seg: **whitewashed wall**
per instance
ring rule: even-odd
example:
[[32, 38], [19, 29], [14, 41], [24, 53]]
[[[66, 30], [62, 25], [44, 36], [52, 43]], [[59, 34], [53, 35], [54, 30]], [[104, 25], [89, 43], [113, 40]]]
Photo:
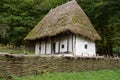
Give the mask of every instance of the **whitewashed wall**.
[[[62, 37], [64, 38], [60, 40], [60, 52], [67, 52], [67, 37]], [[62, 48], [62, 45], [64, 45], [64, 48]]]
[[[60, 52], [68, 52], [66, 51], [72, 52], [76, 55], [91, 56], [95, 55], [96, 53], [95, 42], [89, 40], [82, 37], [77, 36], [73, 35], [74, 36], [70, 35], [69, 34], [69, 38], [68, 37], [68, 36], [61, 37], [60, 42], [59, 44], [59, 40], [57, 39], [56, 38], [55, 45], [55, 53], [59, 53], [59, 48], [60, 48]], [[52, 54], [51, 51], [52, 53], [51, 49], [52, 51], [51, 46], [52, 45], [51, 41], [47, 41], [45, 44], [45, 41], [41, 41], [43, 42], [37, 42], [35, 48], [35, 53], [36, 55], [43, 54]], [[67, 43], [68, 40], [66, 39], [69, 39], [69, 45], [68, 49], [67, 50], [67, 45], [68, 41]], [[85, 44], [87, 44], [87, 49], [85, 49]], [[64, 45], [64, 48], [62, 48], [62, 45]], [[60, 47], [58, 46], [60, 45]], [[73, 48], [72, 46], [73, 44]]]
[[[95, 42], [88, 40], [78, 36], [76, 36], [76, 55], [90, 56], [92, 56], [96, 54]], [[87, 49], [85, 49], [85, 45], [87, 45]]]
[[35, 55], [39, 55], [39, 42], [37, 42], [35, 46]]
[[40, 54], [45, 54], [45, 42], [43, 40], [41, 43], [41, 50]]
[[51, 54], [51, 42], [47, 42], [46, 45], [46, 54]]
[[76, 53], [76, 37], [77, 36], [73, 35], [73, 53]]
[[72, 39], [72, 35], [70, 35], [69, 38], [69, 52], [72, 52], [72, 44], [73, 46]]
[[58, 39], [55, 44], [55, 53], [58, 53], [59, 43]]
[[[71, 52], [72, 52], [72, 44], [74, 46], [74, 41], [73, 43], [71, 42], [76, 40], [74, 39], [72, 40], [72, 35], [67, 36], [61, 37], [60, 42], [59, 44], [59, 40], [56, 40], [55, 47], [55, 52], [58, 53], [59, 53], [59, 46], [60, 48], [60, 52], [67, 52], [67, 42], [68, 40], [67, 39], [69, 39], [69, 44], [68, 51]], [[64, 45], [64, 48], [62, 48], [62, 45]], [[74, 49], [73, 49], [74, 51], [76, 50]], [[76, 37], [73, 37], [73, 39], [74, 38]], [[59, 45], [60, 43], [60, 47]], [[69, 37], [70, 38], [68, 38], [68, 37]], [[73, 47], [73, 48], [74, 48], [75, 47]]]
[[[75, 52], [76, 49], [75, 49], [76, 46], [75, 46], [75, 36], [74, 35], [72, 36], [73, 35], [65, 36], [61, 38], [61, 40], [60, 40], [60, 52], [67, 52], [68, 50], [69, 52]], [[59, 42], [56, 42], [56, 46], [58, 46], [56, 47], [56, 50], [58, 50], [58, 47], [59, 47], [58, 43], [59, 44]], [[67, 50], [67, 43], [69, 43], [69, 46]], [[62, 45], [64, 45], [64, 48], [62, 48]], [[72, 49], [72, 46], [73, 46], [73, 49]], [[72, 38], [73, 38], [73, 39]], [[69, 40], [68, 40], [69, 39]], [[68, 41], [68, 42], [67, 41]]]

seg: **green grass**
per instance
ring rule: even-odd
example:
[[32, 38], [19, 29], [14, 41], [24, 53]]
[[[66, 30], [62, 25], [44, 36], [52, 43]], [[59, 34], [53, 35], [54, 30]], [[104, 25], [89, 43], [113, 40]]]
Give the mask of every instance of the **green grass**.
[[9, 49], [0, 49], [0, 53], [5, 53], [3, 52], [7, 53], [18, 54], [25, 54], [29, 55], [30, 54], [34, 54], [34, 53], [29, 51], [21, 50]]
[[0, 52], [13, 53], [19, 54], [20, 53], [24, 53], [24, 50], [19, 50], [7, 49], [0, 49]]
[[24, 49], [18, 49], [10, 48], [12, 49], [6, 48], [4, 48], [0, 47], [0, 53], [6, 53], [19, 54], [33, 54], [33, 52], [27, 51]]
[[[48, 73], [41, 75], [36, 75], [32, 76], [20, 77], [22, 78], [18, 77], [13, 77], [14, 79], [12, 80], [120, 80], [120, 69], [115, 69], [117, 70], [106, 70], [92, 71], [82, 72], [78, 72], [64, 73]], [[1, 80], [6, 80], [4, 79], [3, 79]]]
[[8, 45], [10, 46], [4, 46], [0, 44], [0, 53], [4, 52], [7, 53], [14, 53], [19, 54], [20, 53], [24, 53], [24, 49], [20, 48], [18, 48]]

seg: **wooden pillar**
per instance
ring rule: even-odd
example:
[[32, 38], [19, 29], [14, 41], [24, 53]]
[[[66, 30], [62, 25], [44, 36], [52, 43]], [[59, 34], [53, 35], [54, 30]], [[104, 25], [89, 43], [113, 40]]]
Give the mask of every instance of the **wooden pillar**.
[[60, 37], [59, 40], [58, 49], [58, 53], [60, 53]]
[[35, 55], [39, 55], [39, 42], [36, 42], [35, 47]]
[[73, 51], [73, 33], [72, 35], [72, 53]]
[[45, 41], [45, 55], [46, 53], [47, 48], [46, 50], [47, 47], [47, 41]]
[[75, 45], [76, 43], [76, 34], [75, 36]]
[[67, 40], [67, 52], [69, 52], [69, 35], [68, 33]]
[[39, 54], [41, 54], [41, 43], [40, 41], [39, 48]]
[[74, 42], [75, 48], [75, 52], [74, 55], [76, 52], [76, 34], [75, 36], [75, 44]]
[[51, 54], [54, 54], [52, 53], [53, 45], [52, 47], [53, 43], [52, 38], [51, 39]]

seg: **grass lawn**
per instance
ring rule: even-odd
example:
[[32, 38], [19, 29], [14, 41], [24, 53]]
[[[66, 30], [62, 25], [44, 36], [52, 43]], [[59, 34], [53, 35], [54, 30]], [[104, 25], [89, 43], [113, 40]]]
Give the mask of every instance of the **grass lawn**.
[[[115, 69], [117, 70], [106, 70], [92, 71], [82, 72], [78, 72], [64, 73], [48, 73], [41, 75], [36, 75], [32, 76], [20, 77], [22, 78], [18, 77], [13, 77], [14, 79], [12, 80], [120, 80], [120, 69]], [[2, 79], [0, 80], [4, 80], [6, 79]]]
[[25, 53], [23, 52], [25, 51], [21, 50], [9, 49], [0, 49], [0, 52], [13, 53], [19, 54], [20, 53]]
[[25, 49], [19, 48], [15, 49], [17, 48], [12, 48], [8, 46], [9, 47], [5, 46], [5, 47], [0, 46], [0, 53], [6, 53], [19, 54], [33, 54], [33, 52], [26, 51]]

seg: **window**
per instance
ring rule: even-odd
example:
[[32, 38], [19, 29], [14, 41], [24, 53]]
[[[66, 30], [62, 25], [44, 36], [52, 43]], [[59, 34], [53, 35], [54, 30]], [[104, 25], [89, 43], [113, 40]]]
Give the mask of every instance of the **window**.
[[64, 45], [62, 45], [62, 48], [64, 48]]
[[87, 49], [87, 44], [85, 44], [85, 49]]

